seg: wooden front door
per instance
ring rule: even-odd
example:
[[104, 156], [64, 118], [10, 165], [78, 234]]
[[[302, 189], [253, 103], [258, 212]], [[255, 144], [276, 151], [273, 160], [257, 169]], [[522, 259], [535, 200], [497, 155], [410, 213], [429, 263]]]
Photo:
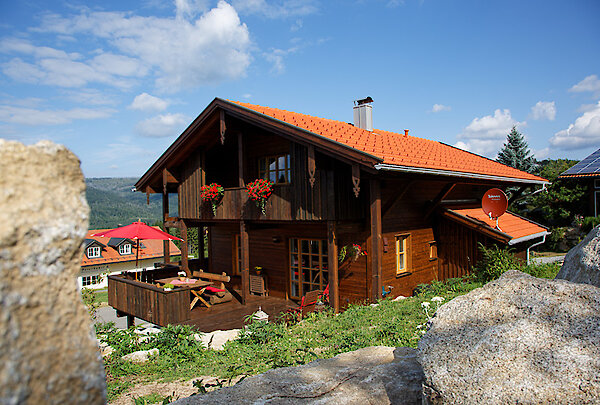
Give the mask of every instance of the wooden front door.
[[305, 239], [289, 238], [289, 263], [290, 285], [290, 297], [298, 299], [304, 295], [309, 291], [316, 290], [324, 290], [328, 282], [328, 262], [327, 241], [319, 239]]

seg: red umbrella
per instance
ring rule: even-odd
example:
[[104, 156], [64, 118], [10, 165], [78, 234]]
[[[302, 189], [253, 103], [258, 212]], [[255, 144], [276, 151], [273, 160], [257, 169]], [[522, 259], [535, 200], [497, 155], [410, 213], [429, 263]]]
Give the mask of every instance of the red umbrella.
[[183, 241], [181, 239], [171, 235], [156, 228], [150, 226], [140, 221], [137, 221], [129, 225], [114, 229], [101, 232], [92, 235], [90, 236], [107, 237], [111, 237], [133, 239], [137, 240], [136, 255], [136, 268], [138, 264], [139, 243], [140, 239], [171, 240], [176, 240]]

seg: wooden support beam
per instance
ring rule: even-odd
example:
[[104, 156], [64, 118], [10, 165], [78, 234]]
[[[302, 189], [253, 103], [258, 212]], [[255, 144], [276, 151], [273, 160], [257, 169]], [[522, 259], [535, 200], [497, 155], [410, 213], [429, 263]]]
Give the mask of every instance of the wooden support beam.
[[452, 190], [455, 187], [456, 183], [448, 183], [438, 194], [432, 202], [430, 206], [427, 210], [425, 214], [425, 219], [428, 219], [441, 202]]
[[308, 146], [307, 163], [307, 168], [309, 177], [309, 181], [311, 188], [313, 188], [315, 181], [316, 166], [315, 157], [315, 152], [313, 144]]
[[245, 186], [244, 181], [244, 165], [243, 142], [243, 137], [241, 132], [238, 132], [238, 138], [237, 136], [238, 144], [238, 185], [239, 187], [243, 187]]
[[220, 140], [222, 145], [224, 145], [225, 141], [226, 124], [225, 117], [225, 112], [224, 110], [220, 110]]
[[372, 276], [371, 285], [371, 292], [370, 296], [373, 302], [374, 302], [382, 297], [382, 259], [383, 255], [382, 234], [382, 221], [380, 181], [377, 177], [370, 180], [370, 200], [371, 234], [371, 250], [369, 253], [371, 260], [371, 272]]
[[187, 226], [183, 220], [179, 221], [180, 236], [183, 241], [181, 241], [181, 263], [182, 268], [186, 273], [187, 277], [191, 277], [191, 272], [189, 268], [188, 255], [188, 230]]
[[400, 189], [398, 193], [390, 198], [382, 207], [382, 219], [386, 215], [391, 208], [401, 199], [402, 199], [407, 192], [410, 188], [415, 182], [414, 180], [410, 180], [401, 188]]
[[358, 165], [359, 164], [354, 163], [353, 165], [352, 163], [352, 177], [353, 189], [355, 197], [358, 198], [360, 191], [360, 169]]
[[249, 240], [248, 236], [247, 227], [245, 221], [241, 221], [240, 224], [241, 263], [241, 290], [242, 304], [246, 305], [249, 294]]
[[206, 268], [205, 247], [205, 227], [203, 226], [199, 226], [198, 229], [198, 256], [200, 260], [200, 268], [204, 269]]
[[339, 313], [339, 288], [338, 265], [338, 250], [336, 230], [336, 222], [331, 220], [327, 221], [328, 231], [328, 268], [329, 290], [329, 300], [330, 304], [333, 308], [335, 313]]

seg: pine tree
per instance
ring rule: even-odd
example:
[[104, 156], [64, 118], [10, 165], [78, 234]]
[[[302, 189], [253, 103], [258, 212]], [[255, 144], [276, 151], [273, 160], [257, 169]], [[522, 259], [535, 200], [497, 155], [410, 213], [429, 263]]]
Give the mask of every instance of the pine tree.
[[534, 157], [532, 156], [527, 143], [521, 133], [517, 131], [515, 126], [513, 126], [510, 132], [507, 136], [507, 139], [502, 148], [498, 154], [497, 161], [504, 164], [533, 174], [537, 167]]

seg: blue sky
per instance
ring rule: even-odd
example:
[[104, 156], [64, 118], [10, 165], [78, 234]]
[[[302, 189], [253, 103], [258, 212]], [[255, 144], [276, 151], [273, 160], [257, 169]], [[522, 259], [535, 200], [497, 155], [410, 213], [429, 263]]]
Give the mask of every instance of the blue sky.
[[215, 96], [351, 122], [353, 100], [372, 96], [375, 128], [401, 132], [408, 128], [411, 135], [437, 140], [495, 158], [513, 124], [523, 133], [536, 157], [581, 159], [600, 147], [600, 1], [574, 1], [316, 0], [194, 0], [118, 2], [24, 0], [0, 3], [0, 137], [30, 144], [46, 138], [65, 145], [79, 156], [85, 177], [141, 176]]

